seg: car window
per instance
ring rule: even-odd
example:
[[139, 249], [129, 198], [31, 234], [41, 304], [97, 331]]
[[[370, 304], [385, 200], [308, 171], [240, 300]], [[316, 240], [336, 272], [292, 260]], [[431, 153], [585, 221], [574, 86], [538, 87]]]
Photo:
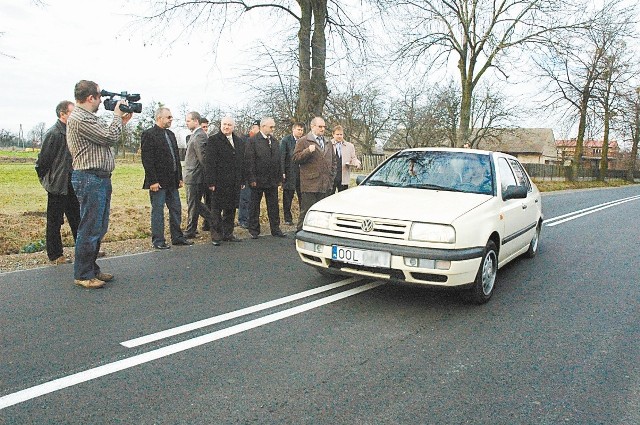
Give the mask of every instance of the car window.
[[498, 163], [498, 167], [500, 171], [501, 181], [501, 187], [503, 193], [508, 186], [517, 186], [517, 181], [513, 172], [506, 158], [499, 158]]
[[521, 164], [517, 161], [513, 159], [509, 159], [509, 162], [514, 172], [516, 178], [517, 184], [523, 186], [527, 187], [528, 191], [531, 191], [531, 185], [528, 177]]
[[493, 194], [493, 174], [489, 155], [463, 152], [439, 151], [406, 151], [392, 157], [370, 176], [364, 184], [369, 185], [381, 185], [397, 187], [405, 187], [487, 194]]

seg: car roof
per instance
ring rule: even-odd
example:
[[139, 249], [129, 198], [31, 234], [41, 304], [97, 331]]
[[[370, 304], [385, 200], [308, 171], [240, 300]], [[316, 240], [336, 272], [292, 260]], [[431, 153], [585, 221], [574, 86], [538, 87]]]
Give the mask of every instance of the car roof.
[[514, 159], [518, 159], [513, 156], [506, 153], [494, 151], [483, 150], [467, 148], [459, 148], [437, 147], [421, 147], [419, 148], [412, 148], [404, 149], [399, 152], [415, 152], [434, 151], [453, 152], [470, 153], [480, 155], [500, 156]]

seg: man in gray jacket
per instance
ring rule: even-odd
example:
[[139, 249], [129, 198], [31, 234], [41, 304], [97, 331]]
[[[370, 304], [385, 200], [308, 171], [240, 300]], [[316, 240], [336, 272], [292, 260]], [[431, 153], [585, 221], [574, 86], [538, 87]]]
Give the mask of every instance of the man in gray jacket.
[[46, 242], [47, 256], [54, 264], [71, 263], [70, 259], [64, 256], [60, 231], [66, 215], [75, 242], [80, 216], [80, 207], [71, 182], [72, 158], [67, 145], [66, 134], [66, 125], [67, 119], [74, 107], [73, 103], [69, 101], [61, 101], [56, 108], [57, 121], [45, 134], [42, 146], [35, 167], [39, 180], [48, 194], [47, 207]]
[[187, 127], [192, 133], [187, 146], [183, 176], [186, 189], [186, 194], [188, 210], [188, 215], [187, 224], [184, 236], [187, 238], [194, 238], [197, 233], [197, 229], [198, 221], [200, 216], [204, 217], [206, 223], [210, 224], [211, 216], [210, 209], [201, 201], [207, 190], [204, 179], [205, 150], [207, 141], [207, 135], [200, 125], [201, 117], [199, 113], [194, 111], [187, 113], [185, 120]]

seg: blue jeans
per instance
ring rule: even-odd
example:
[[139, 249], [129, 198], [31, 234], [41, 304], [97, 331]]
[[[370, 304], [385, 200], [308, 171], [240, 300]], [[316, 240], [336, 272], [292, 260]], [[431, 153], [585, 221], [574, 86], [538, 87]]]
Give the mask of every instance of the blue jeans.
[[80, 219], [75, 246], [74, 278], [80, 280], [90, 280], [100, 273], [100, 269], [96, 262], [102, 239], [106, 234], [108, 229], [112, 188], [110, 177], [99, 177], [93, 174], [76, 169], [72, 173], [72, 184], [80, 206]]
[[152, 208], [151, 215], [152, 242], [155, 246], [166, 242], [164, 234], [164, 205], [166, 205], [169, 211], [169, 217], [171, 238], [172, 244], [185, 239], [183, 233], [180, 228], [181, 224], [181, 202], [178, 189], [174, 188], [172, 189], [159, 189], [157, 192], [149, 191], [150, 199]]
[[251, 199], [251, 190], [248, 184], [240, 191], [240, 196], [238, 214], [238, 222], [239, 224], [247, 226], [249, 221], [249, 206]]

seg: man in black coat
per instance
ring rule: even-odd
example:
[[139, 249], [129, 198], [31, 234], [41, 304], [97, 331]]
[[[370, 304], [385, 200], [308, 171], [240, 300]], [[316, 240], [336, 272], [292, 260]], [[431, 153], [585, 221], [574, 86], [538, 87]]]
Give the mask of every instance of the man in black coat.
[[282, 172], [280, 160], [279, 142], [272, 137], [275, 127], [275, 121], [271, 118], [263, 118], [260, 123], [260, 131], [247, 141], [245, 156], [247, 179], [251, 189], [251, 199], [249, 209], [249, 225], [248, 229], [253, 239], [257, 239], [260, 233], [260, 204], [264, 193], [266, 202], [271, 234], [278, 237], [285, 237], [280, 227], [278, 200], [278, 187], [282, 181]]
[[304, 132], [304, 124], [300, 123], [295, 123], [292, 127], [292, 133], [284, 137], [280, 142], [280, 154], [281, 166], [283, 174], [283, 211], [285, 223], [289, 225], [293, 225], [293, 219], [291, 211], [291, 207], [294, 194], [297, 194], [299, 208], [301, 211], [301, 193], [299, 175], [299, 165], [292, 160], [293, 154], [297, 140], [303, 136]]
[[80, 207], [71, 182], [72, 158], [67, 145], [66, 134], [66, 125], [67, 119], [74, 107], [73, 103], [69, 101], [61, 101], [56, 108], [57, 122], [45, 134], [42, 146], [35, 166], [38, 177], [48, 196], [47, 207], [46, 242], [47, 257], [56, 264], [70, 263], [72, 261], [63, 255], [63, 246], [60, 231], [66, 215], [74, 240], [77, 236], [77, 231], [80, 219]]
[[141, 137], [141, 158], [145, 172], [144, 189], [148, 189], [152, 208], [151, 217], [152, 243], [156, 249], [168, 249], [164, 234], [164, 204], [169, 209], [170, 232], [173, 245], [192, 245], [193, 243], [185, 238], [181, 228], [181, 203], [178, 189], [183, 187], [182, 171], [177, 143], [174, 133], [169, 130], [173, 119], [170, 109], [162, 107], [155, 112], [156, 124], [151, 128], [144, 131]]
[[210, 191], [211, 229], [212, 244], [216, 246], [220, 245], [221, 241], [236, 242], [241, 241], [233, 233], [236, 209], [238, 208], [241, 188], [244, 184], [244, 161], [245, 143], [242, 138], [233, 133], [235, 122], [231, 117], [224, 117], [221, 121], [219, 132], [209, 137], [205, 150], [205, 181]]

